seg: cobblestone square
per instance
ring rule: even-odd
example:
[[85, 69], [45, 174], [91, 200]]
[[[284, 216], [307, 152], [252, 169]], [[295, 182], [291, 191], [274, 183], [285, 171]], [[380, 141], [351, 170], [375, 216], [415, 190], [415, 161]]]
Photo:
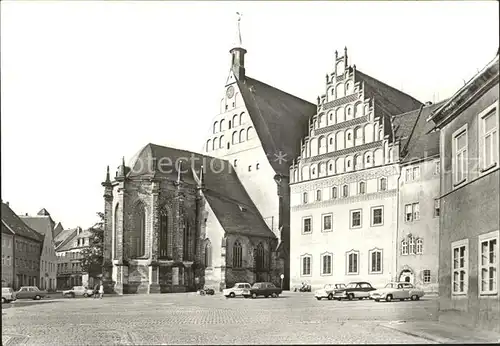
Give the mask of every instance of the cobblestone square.
[[56, 299], [37, 302], [19, 301], [2, 307], [2, 345], [111, 345], [192, 344], [295, 344], [382, 343], [386, 344], [409, 343], [434, 343], [429, 340], [412, 336], [384, 327], [388, 323], [403, 323], [397, 321], [428, 321], [436, 318], [437, 299], [429, 298], [414, 302], [376, 303], [370, 300], [354, 301], [317, 301], [311, 293], [285, 293], [282, 297], [250, 299], [239, 298], [227, 299], [219, 294], [212, 296], [200, 296], [192, 293], [182, 294], [135, 295], [105, 297], [101, 299]]

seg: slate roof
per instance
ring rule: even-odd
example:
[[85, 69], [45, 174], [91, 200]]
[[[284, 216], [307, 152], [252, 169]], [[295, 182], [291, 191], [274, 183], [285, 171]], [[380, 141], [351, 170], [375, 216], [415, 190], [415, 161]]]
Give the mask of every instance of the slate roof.
[[62, 222], [58, 222], [55, 226], [53, 232], [53, 238], [55, 239], [58, 234], [64, 230], [64, 228], [62, 224], [60, 223]]
[[56, 251], [67, 251], [73, 248], [74, 247], [72, 242], [71, 242], [77, 235], [77, 228], [73, 229], [71, 229], [65, 230], [60, 233], [60, 237], [58, 237], [55, 241]]
[[21, 220], [31, 228], [37, 231], [38, 233], [46, 235], [51, 234], [53, 230], [52, 223], [50, 216], [40, 216], [40, 214], [36, 215], [38, 216], [24, 216], [20, 215]]
[[[203, 179], [205, 188], [203, 192], [215, 215], [226, 232], [269, 237], [275, 238], [274, 234], [268, 227], [241, 183], [229, 161], [179, 149], [152, 144], [148, 144], [136, 155], [135, 162], [131, 163], [131, 171], [127, 174], [128, 178], [137, 178], [146, 179], [156, 177], [161, 177], [177, 180], [177, 171], [174, 164], [182, 160], [187, 163], [183, 165], [181, 178], [185, 183], [195, 185], [196, 181], [192, 173], [193, 168], [198, 175], [202, 165], [204, 166]], [[155, 173], [148, 169], [155, 158], [158, 168]]]
[[76, 234], [76, 229], [67, 229], [63, 230], [54, 237], [54, 241], [56, 248], [60, 246], [61, 246], [62, 243], [70, 237], [73, 232]]
[[31, 228], [19, 218], [9, 206], [2, 202], [1, 205], [1, 218], [9, 228], [18, 236], [24, 237], [33, 240], [38, 241], [43, 243], [44, 236]]
[[[280, 173], [286, 176], [289, 176], [289, 167], [294, 159], [300, 155], [300, 142], [308, 133], [308, 126], [309, 118], [317, 113], [317, 106], [309, 102], [287, 93], [264, 83], [246, 76], [243, 80], [236, 80], [250, 117], [255, 127], [255, 130], [262, 144], [269, 161], [276, 173]], [[280, 155], [280, 151], [284, 155], [285, 161], [276, 160], [276, 155]]]
[[428, 116], [435, 110], [441, 106], [446, 102], [445, 100], [438, 103], [424, 106], [416, 110], [395, 116], [393, 120], [396, 137], [401, 140], [400, 148], [402, 152], [401, 162], [404, 163], [433, 156], [439, 154], [439, 132], [433, 131], [434, 127], [434, 123], [427, 121]]
[[2, 233], [6, 233], [10, 235], [13, 235], [14, 234], [13, 231], [10, 230], [5, 224], [3, 220], [2, 219], [1, 225], [1, 229]]

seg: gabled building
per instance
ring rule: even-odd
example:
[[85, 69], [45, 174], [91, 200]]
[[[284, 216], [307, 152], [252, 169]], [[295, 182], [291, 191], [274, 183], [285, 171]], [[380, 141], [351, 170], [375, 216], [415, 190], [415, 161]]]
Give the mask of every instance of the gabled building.
[[[212, 125], [205, 144], [205, 154], [229, 161], [234, 169], [241, 183], [260, 214], [279, 241], [277, 249], [282, 263], [284, 277], [283, 284], [284, 289], [289, 289], [290, 253], [290, 216], [289, 167], [293, 159], [300, 155], [300, 139], [306, 135], [309, 118], [316, 112], [316, 105], [285, 92], [251, 77], [246, 73], [245, 58], [247, 50], [242, 47], [241, 36], [238, 31], [239, 39], [231, 50], [231, 64], [229, 74], [223, 89], [223, 96], [220, 102], [220, 112], [212, 120]], [[266, 277], [260, 277], [261, 281]]]
[[[290, 167], [291, 211], [291, 277], [292, 285], [308, 282], [314, 287], [321, 287], [327, 283], [359, 281], [370, 281], [375, 287], [397, 278], [396, 261], [396, 244], [398, 212], [398, 182], [400, 174], [399, 162], [402, 142], [409, 136], [413, 124], [396, 128], [393, 119], [396, 115], [417, 110], [423, 105], [412, 97], [359, 71], [356, 66], [348, 64], [347, 48], [343, 56], [335, 54], [334, 71], [325, 77], [325, 94], [318, 97], [315, 113], [309, 118], [307, 135], [301, 141], [300, 154]], [[406, 118], [402, 115], [400, 123], [407, 123]]]
[[499, 56], [497, 52], [496, 57], [490, 62], [448, 100], [433, 112], [429, 119], [440, 131], [440, 174], [441, 184], [440, 203], [439, 276], [439, 307], [441, 320], [500, 331], [499, 260], [500, 196], [499, 182], [500, 176], [499, 164]]
[[15, 290], [22, 286], [30, 285], [39, 286], [40, 268], [40, 260], [45, 236], [37, 232], [24, 223], [7, 204], [2, 202], [1, 207], [2, 233], [2, 240], [7, 239], [9, 244], [12, 244], [12, 263], [12, 276], [9, 272], [2, 280], [6, 280], [6, 284], [11, 284], [11, 287]]
[[55, 249], [55, 245], [53, 237], [53, 231], [55, 224], [50, 215], [45, 209], [42, 209], [36, 216], [20, 215], [21, 220], [39, 233], [44, 235], [44, 240], [40, 262], [39, 287], [40, 289], [52, 291], [56, 289], [57, 267], [57, 259]]
[[61, 222], [58, 222], [55, 226], [53, 232], [53, 238], [55, 239], [57, 235], [63, 231], [64, 229], [63, 224], [62, 226]]

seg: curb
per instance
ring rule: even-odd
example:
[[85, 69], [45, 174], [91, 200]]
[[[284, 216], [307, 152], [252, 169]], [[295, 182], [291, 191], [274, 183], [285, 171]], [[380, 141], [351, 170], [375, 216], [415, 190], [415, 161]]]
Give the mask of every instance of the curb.
[[385, 324], [380, 324], [380, 326], [389, 329], [394, 330], [401, 333], [426, 340], [444, 344], [449, 343], [453, 343], [454, 340], [445, 338], [441, 338], [430, 335], [424, 333], [412, 332], [398, 328], [394, 325], [389, 323], [383, 323]]

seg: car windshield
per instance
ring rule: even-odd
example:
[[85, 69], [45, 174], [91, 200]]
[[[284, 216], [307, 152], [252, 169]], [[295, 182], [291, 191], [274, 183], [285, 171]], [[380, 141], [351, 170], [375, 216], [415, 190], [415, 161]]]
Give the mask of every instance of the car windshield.
[[36, 287], [32, 287], [31, 290], [34, 291], [38, 291], [40, 290]]
[[349, 283], [347, 286], [347, 288], [356, 288], [357, 287], [357, 283]]
[[336, 288], [337, 288], [341, 289], [346, 287], [346, 285], [342, 284], [336, 284]]
[[10, 288], [2, 288], [2, 293], [10, 293]]
[[390, 283], [386, 285], [385, 288], [393, 288], [393, 284], [391, 283]]

